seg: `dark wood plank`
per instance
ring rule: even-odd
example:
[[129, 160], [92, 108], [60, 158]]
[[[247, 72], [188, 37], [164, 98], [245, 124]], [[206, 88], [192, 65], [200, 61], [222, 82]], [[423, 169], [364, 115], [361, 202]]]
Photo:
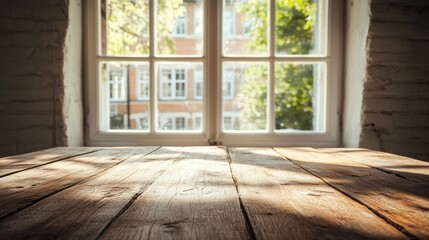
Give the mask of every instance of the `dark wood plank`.
[[403, 239], [407, 237], [367, 209], [326, 184], [318, 178], [313, 176], [291, 162], [284, 159], [272, 149], [266, 148], [257, 149], [253, 148], [232, 148], [230, 151], [232, 171], [238, 187], [239, 194], [251, 222], [257, 239]]
[[416, 238], [425, 239], [429, 238], [429, 196], [429, 190], [425, 185], [408, 181], [370, 167], [366, 165], [342, 159], [315, 149], [307, 148], [276, 148], [281, 154], [303, 168], [315, 175], [321, 178], [328, 183], [357, 201], [371, 209], [383, 218], [412, 238]]
[[[127, 148], [113, 148], [99, 151], [81, 156], [70, 158], [39, 167], [31, 169], [1, 178], [0, 179], [0, 219], [1, 219], [22, 209], [45, 197], [55, 193], [80, 182], [105, 170], [123, 161], [136, 153]], [[146, 151], [153, 151], [156, 147], [149, 147]]]
[[183, 156], [181, 160], [172, 166], [147, 189], [101, 236], [101, 239], [248, 239], [245, 222], [240, 207], [236, 190], [232, 180], [225, 150], [214, 147], [188, 147], [181, 150]]
[[0, 158], [0, 177], [6, 176], [17, 172], [43, 165], [68, 158], [93, 152], [101, 149], [102, 148], [86, 147], [58, 147], [30, 153], [8, 157]]
[[386, 172], [388, 173], [392, 173], [399, 177], [404, 178], [411, 181], [415, 181], [426, 184], [429, 184], [429, 162], [420, 161], [414, 159], [393, 154], [376, 151], [360, 148], [327, 148], [325, 149], [318, 149], [324, 152], [332, 154], [337, 157], [344, 158], [356, 162], [362, 163]]
[[97, 176], [58, 193], [35, 204], [0, 222], [0, 236], [6, 239], [24, 239], [28, 238], [45, 239], [95, 239], [101, 232], [124, 208], [134, 198], [139, 195], [171, 165], [179, 158], [181, 153], [178, 148], [164, 147], [146, 156], [151, 148], [129, 148], [126, 160]]

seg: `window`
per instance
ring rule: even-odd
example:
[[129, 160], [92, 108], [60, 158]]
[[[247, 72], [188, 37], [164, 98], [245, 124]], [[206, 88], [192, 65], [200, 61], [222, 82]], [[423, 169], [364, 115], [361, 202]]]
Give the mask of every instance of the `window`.
[[121, 144], [164, 145], [186, 144], [203, 145], [216, 141], [226, 145], [280, 145], [337, 146], [339, 137], [339, 86], [341, 74], [342, 22], [341, 15], [343, 0], [263, 0], [253, 1], [221, 0], [217, 1], [201, 0], [186, 1], [176, 0], [95, 0], [85, 2], [85, 54], [89, 128], [88, 145]]
[[235, 23], [236, 25], [235, 17], [235, 13], [234, 9], [230, 8], [224, 8], [224, 12], [223, 31], [223, 35], [227, 37], [232, 37], [235, 33]]
[[224, 79], [223, 84], [223, 99], [225, 100], [229, 99], [233, 99], [234, 92], [234, 82], [235, 84], [234, 70], [232, 69], [225, 69], [223, 73], [224, 73], [223, 78]]
[[197, 99], [202, 99], [203, 95], [203, 74], [202, 70], [196, 69], [194, 71], [194, 98]]
[[177, 18], [175, 23], [174, 26], [173, 35], [177, 36], [181, 36], [186, 34], [186, 19], [185, 15], [182, 15]]
[[140, 129], [149, 129], [149, 119], [146, 117], [142, 117], [138, 119], [139, 126], [137, 127]]
[[186, 98], [186, 82], [187, 84], [186, 75], [186, 69], [161, 69], [160, 74], [161, 72], [160, 81], [160, 99], [182, 99]]
[[224, 130], [232, 130], [233, 128], [233, 126], [232, 117], [224, 117]]
[[137, 83], [137, 93], [138, 99], [143, 100], [148, 100], [150, 96], [149, 79], [149, 70], [147, 66], [142, 66], [137, 68], [137, 77], [136, 77], [138, 82]]
[[127, 72], [125, 67], [121, 67], [113, 65], [110, 65], [110, 67], [108, 71], [109, 73], [109, 86], [110, 99], [113, 100], [120, 100], [118, 101], [126, 100], [126, 86]]
[[161, 131], [177, 131], [188, 130], [188, 126], [187, 122], [189, 118], [189, 114], [180, 112], [176, 112], [174, 113], [168, 113], [160, 114], [159, 119], [159, 125], [158, 129]]

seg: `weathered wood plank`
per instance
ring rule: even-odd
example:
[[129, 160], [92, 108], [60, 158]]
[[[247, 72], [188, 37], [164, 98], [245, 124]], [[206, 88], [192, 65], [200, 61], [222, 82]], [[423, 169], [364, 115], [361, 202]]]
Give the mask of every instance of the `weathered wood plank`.
[[248, 239], [245, 222], [240, 207], [236, 190], [232, 180], [225, 150], [212, 147], [188, 147], [183, 149], [184, 158], [172, 166], [160, 177], [140, 196], [134, 202], [100, 237], [104, 239]]
[[305, 171], [291, 162], [284, 159], [272, 149], [266, 148], [257, 149], [233, 148], [230, 151], [232, 171], [238, 187], [240, 197], [247, 212], [257, 239], [381, 239], [406, 239], [406, 236], [379, 218], [366, 208], [350, 199], [326, 184], [321, 180]]
[[0, 238], [11, 239], [24, 239], [28, 238], [45, 239], [95, 239], [101, 232], [124, 208], [134, 198], [139, 195], [171, 165], [179, 159], [181, 152], [176, 148], [166, 147], [157, 150], [146, 156], [151, 148], [130, 148], [126, 160], [97, 176], [58, 193], [35, 204], [0, 222]]
[[429, 197], [429, 191], [426, 185], [417, 183], [413, 183], [362, 164], [335, 157], [329, 154], [321, 152], [319, 150], [308, 148], [275, 148], [281, 154], [303, 168], [322, 179], [339, 190], [376, 212], [383, 218], [412, 238], [418, 238], [425, 239], [429, 238]]
[[0, 177], [6, 176], [11, 174], [36, 167], [54, 162], [68, 158], [93, 152], [100, 150], [102, 148], [88, 147], [58, 147], [30, 153], [8, 157], [0, 158]]
[[[123, 161], [133, 154], [128, 148], [113, 148], [99, 151], [81, 156], [70, 158], [39, 167], [31, 169], [1, 178], [0, 179], [0, 219], [12, 214], [26, 207], [43, 198], [82, 181], [103, 171]], [[150, 147], [145, 151], [152, 151], [156, 147]]]
[[414, 159], [393, 154], [376, 151], [360, 148], [326, 148], [322, 149], [318, 149], [324, 152], [332, 154], [337, 157], [345, 158], [345, 159], [365, 164], [389, 173], [392, 173], [399, 177], [407, 179], [411, 181], [417, 181], [423, 183], [429, 184], [429, 162], [420, 161]]

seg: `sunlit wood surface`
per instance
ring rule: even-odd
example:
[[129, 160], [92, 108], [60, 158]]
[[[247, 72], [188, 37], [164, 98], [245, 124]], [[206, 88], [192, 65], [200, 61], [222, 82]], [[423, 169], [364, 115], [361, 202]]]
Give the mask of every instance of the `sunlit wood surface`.
[[103, 148], [66, 148], [62, 147], [0, 159], [0, 239], [429, 239], [429, 163], [395, 155], [363, 149], [333, 148], [329, 149], [301, 148], [234, 148], [212, 147], [125, 147]]

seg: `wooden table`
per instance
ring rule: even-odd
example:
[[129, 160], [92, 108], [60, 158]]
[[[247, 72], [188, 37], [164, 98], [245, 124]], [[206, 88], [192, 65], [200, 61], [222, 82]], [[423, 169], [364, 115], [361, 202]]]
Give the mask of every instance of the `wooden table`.
[[0, 159], [0, 239], [129, 239], [349, 239], [429, 239], [429, 163], [389, 154], [363, 149], [266, 148], [177, 147], [119, 147], [115, 148], [57, 148]]

